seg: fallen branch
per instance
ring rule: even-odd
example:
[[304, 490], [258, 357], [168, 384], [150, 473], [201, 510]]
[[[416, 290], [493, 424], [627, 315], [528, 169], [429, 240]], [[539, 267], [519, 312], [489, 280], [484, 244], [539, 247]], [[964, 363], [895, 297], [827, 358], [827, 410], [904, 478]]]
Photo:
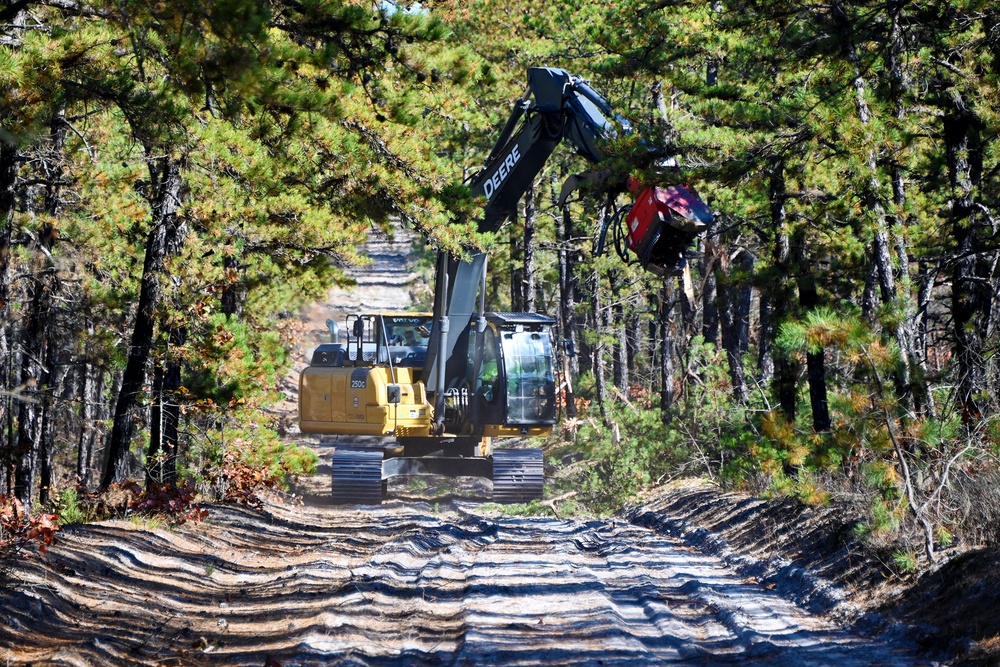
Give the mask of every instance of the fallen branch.
[[578, 495], [578, 491], [572, 491], [542, 502], [542, 505], [550, 509], [557, 519], [561, 519], [557, 511], [555, 504], [561, 501], [567, 500]]

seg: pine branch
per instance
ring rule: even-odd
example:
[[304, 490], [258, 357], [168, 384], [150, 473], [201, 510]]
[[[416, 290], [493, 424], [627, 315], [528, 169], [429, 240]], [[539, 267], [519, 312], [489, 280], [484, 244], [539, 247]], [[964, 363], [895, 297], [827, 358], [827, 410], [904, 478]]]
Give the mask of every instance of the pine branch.
[[360, 134], [366, 141], [371, 149], [379, 156], [384, 159], [389, 166], [403, 173], [414, 182], [420, 184], [425, 184], [426, 180], [408, 163], [393, 152], [378, 135], [357, 121], [351, 120], [343, 122], [343, 126]]
[[79, 16], [98, 16], [107, 17], [111, 13], [70, 0], [17, 0], [0, 10], [0, 22], [9, 22], [16, 18], [18, 14], [32, 5], [57, 8]]

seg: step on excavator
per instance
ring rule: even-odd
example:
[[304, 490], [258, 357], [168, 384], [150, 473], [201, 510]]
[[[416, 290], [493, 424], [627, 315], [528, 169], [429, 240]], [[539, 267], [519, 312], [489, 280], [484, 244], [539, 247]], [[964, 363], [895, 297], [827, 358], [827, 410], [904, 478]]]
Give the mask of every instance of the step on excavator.
[[[433, 313], [361, 313], [348, 316], [343, 336], [339, 324], [328, 320], [333, 342], [319, 346], [299, 379], [299, 417], [301, 432], [338, 438], [332, 461], [332, 496], [335, 503], [380, 504], [390, 477], [421, 475], [474, 476], [493, 480], [493, 500], [510, 504], [542, 498], [544, 482], [543, 455], [539, 448], [494, 448], [493, 442], [549, 435], [556, 421], [555, 361], [550, 332], [554, 320], [536, 313], [486, 312], [487, 256], [482, 252], [462, 261], [443, 251], [438, 254]], [[482, 169], [471, 180], [472, 195], [486, 201], [479, 231], [495, 231], [516, 212], [518, 203], [560, 141], [568, 140], [580, 154], [597, 165], [603, 158], [601, 142], [631, 128], [586, 81], [557, 68], [529, 68], [527, 89], [514, 107]], [[686, 248], [713, 223], [711, 211], [689, 188], [680, 185], [648, 186], [629, 179], [623, 186], [635, 195], [635, 204], [620, 210], [612, 224], [621, 225], [612, 232], [623, 260], [633, 256], [653, 275], [671, 275], [684, 266]], [[601, 171], [570, 178], [560, 197], [562, 205], [578, 183], [606, 180]], [[606, 220], [601, 230], [602, 245], [608, 231]]]

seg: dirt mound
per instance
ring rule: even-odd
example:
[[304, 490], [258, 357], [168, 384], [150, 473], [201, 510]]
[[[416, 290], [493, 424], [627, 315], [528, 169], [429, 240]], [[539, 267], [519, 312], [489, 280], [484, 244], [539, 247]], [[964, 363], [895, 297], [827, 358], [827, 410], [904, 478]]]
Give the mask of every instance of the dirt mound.
[[644, 506], [631, 508], [624, 513], [630, 520], [666, 534], [676, 535], [692, 546], [719, 556], [744, 575], [756, 577], [766, 584], [784, 589], [801, 604], [816, 612], [835, 612], [845, 617], [886, 593], [878, 593], [892, 573], [872, 554], [859, 549], [851, 531], [860, 517], [842, 507], [812, 508], [792, 499], [769, 500], [722, 492], [713, 487], [704, 486], [670, 492]]
[[944, 647], [968, 665], [1000, 665], [1000, 589], [996, 586], [1000, 577], [1000, 550], [994, 548], [977, 550], [957, 556], [938, 569], [922, 576], [895, 599], [886, 613], [913, 625], [919, 643], [929, 648]]
[[842, 504], [812, 508], [792, 499], [768, 500], [720, 491], [713, 487], [699, 485], [684, 489], [672, 489], [622, 513], [628, 520], [682, 540], [685, 544], [721, 558], [729, 567], [817, 613], [827, 613], [865, 633], [903, 634], [940, 660], [956, 664], [1000, 665], [1000, 593], [993, 584], [1000, 573], [1000, 553], [995, 549], [981, 549], [958, 555], [918, 577], [898, 575], [874, 550], [862, 548], [852, 532], [861, 514]]

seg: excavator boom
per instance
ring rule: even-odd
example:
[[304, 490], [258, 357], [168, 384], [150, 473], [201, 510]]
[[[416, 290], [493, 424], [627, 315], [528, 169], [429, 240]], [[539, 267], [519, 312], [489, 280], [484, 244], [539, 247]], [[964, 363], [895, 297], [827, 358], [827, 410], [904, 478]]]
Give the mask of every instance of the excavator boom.
[[[569, 141], [580, 155], [595, 164], [603, 161], [602, 142], [632, 131], [628, 121], [614, 113], [610, 105], [588, 82], [560, 68], [528, 68], [526, 91], [516, 102], [481, 170], [472, 177], [470, 185], [473, 195], [486, 201], [479, 223], [479, 231], [496, 231], [506, 220], [515, 216], [519, 202], [557, 146], [564, 140]], [[649, 186], [630, 179], [624, 185], [636, 195], [636, 203], [629, 208], [620, 255], [631, 251], [645, 269], [659, 276], [677, 272], [685, 262], [684, 253], [699, 233], [703, 232], [712, 222], [712, 212], [692, 191], [682, 186]], [[438, 358], [450, 359], [455, 349], [454, 342], [446, 338], [449, 332], [462, 332], [475, 314], [476, 293], [481, 295], [486, 276], [486, 255], [477, 255], [467, 262], [458, 262], [446, 257], [440, 259], [435, 304], [436, 335], [432, 337], [425, 379], [433, 394], [440, 396], [444, 387], [455, 379], [439, 375]], [[569, 195], [565, 185], [562, 200]], [[480, 320], [484, 308], [480, 300]], [[581, 180], [571, 176], [570, 182]]]

